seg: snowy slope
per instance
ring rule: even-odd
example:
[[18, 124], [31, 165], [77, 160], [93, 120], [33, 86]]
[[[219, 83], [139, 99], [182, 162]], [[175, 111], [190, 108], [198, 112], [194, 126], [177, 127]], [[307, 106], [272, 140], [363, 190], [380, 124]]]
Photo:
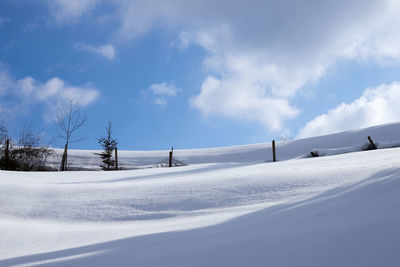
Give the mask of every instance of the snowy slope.
[[[341, 151], [345, 147], [353, 147], [366, 141], [366, 136], [371, 135], [376, 142], [382, 144], [394, 144], [400, 140], [400, 124], [391, 124], [362, 130], [278, 144], [279, 162], [273, 163], [264, 158], [266, 144], [202, 150], [187, 150], [177, 151], [190, 165], [177, 168], [157, 168], [110, 172], [97, 172], [87, 171], [56, 173], [32, 173], [0, 172], [0, 266], [31, 266], [40, 265], [63, 266], [398, 266], [400, 262], [400, 212], [400, 148], [350, 153], [317, 158], [302, 158], [310, 148]], [[163, 152], [126, 152], [125, 159], [138, 167], [163, 159]], [[93, 158], [88, 151], [75, 151], [75, 155], [88, 159]]]
[[[277, 152], [277, 158], [281, 161], [305, 156], [315, 149], [325, 154], [331, 155], [359, 151], [368, 142], [366, 137], [371, 136], [378, 147], [400, 146], [400, 123], [394, 123], [357, 130], [322, 136], [291, 141], [277, 142], [276, 148]], [[266, 143], [228, 147], [201, 149], [179, 150], [174, 150], [174, 157], [188, 164], [213, 163], [251, 163], [272, 161], [272, 152], [271, 143]], [[142, 167], [157, 167], [158, 163], [168, 160], [168, 156], [169, 150], [161, 151], [129, 151], [119, 150], [119, 158], [120, 166], [126, 169]], [[71, 167], [78, 169], [99, 169], [100, 161], [98, 157], [93, 154], [101, 151], [95, 150], [77, 150], [71, 149], [68, 155], [71, 162]], [[59, 167], [61, 160], [62, 150], [56, 149], [56, 154], [50, 161], [54, 167]]]

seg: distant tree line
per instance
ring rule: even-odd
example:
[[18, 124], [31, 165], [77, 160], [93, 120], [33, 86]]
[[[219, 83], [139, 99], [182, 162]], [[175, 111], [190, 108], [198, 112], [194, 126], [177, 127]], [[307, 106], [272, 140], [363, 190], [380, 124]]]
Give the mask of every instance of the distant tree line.
[[24, 126], [16, 139], [10, 137], [7, 130], [4, 120], [0, 120], [0, 169], [6, 170], [29, 171], [49, 170], [46, 164], [47, 158], [54, 152], [49, 148], [49, 144], [43, 145], [41, 143], [41, 136], [39, 132], [34, 130], [31, 126]]
[[[18, 134], [16, 138], [12, 138], [9, 134], [4, 118], [0, 118], [0, 170], [30, 171], [46, 171], [53, 170], [66, 171], [68, 168], [68, 149], [70, 145], [83, 139], [76, 136], [76, 132], [86, 123], [86, 118], [82, 113], [79, 105], [71, 101], [58, 115], [56, 123], [57, 127], [58, 137], [65, 141], [64, 149], [62, 155], [59, 169], [53, 167], [49, 167], [47, 163], [49, 157], [55, 154], [54, 150], [49, 147], [54, 139], [46, 144], [43, 144], [40, 132], [31, 126], [25, 125]], [[104, 151], [95, 154], [99, 156], [101, 160], [100, 167], [104, 170], [118, 170], [117, 151], [117, 140], [112, 137], [112, 133], [111, 122], [109, 122], [105, 136], [100, 136], [97, 140]], [[115, 151], [114, 158], [113, 158], [113, 151]]]

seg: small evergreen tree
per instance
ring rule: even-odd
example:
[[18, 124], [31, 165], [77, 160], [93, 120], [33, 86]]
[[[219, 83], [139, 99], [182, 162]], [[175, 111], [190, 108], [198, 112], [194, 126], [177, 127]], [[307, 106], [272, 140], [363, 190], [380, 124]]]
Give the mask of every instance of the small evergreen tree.
[[112, 154], [116, 147], [118, 143], [116, 139], [112, 138], [112, 130], [111, 123], [110, 121], [108, 127], [106, 127], [107, 135], [104, 137], [100, 137], [97, 139], [99, 144], [103, 147], [104, 151], [100, 153], [96, 153], [94, 154], [99, 155], [102, 161], [102, 165], [99, 166], [104, 170], [111, 170], [115, 169], [115, 160], [112, 159]]

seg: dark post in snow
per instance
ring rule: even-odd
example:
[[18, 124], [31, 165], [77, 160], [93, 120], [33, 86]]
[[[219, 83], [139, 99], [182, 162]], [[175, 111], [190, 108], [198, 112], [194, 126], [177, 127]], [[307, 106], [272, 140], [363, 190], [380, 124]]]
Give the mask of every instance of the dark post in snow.
[[276, 162], [276, 153], [275, 144], [275, 140], [272, 141], [272, 146], [273, 158], [273, 162]]
[[169, 153], [169, 167], [172, 167], [173, 157], [173, 147], [172, 147], [170, 152]]
[[4, 154], [5, 158], [5, 170], [8, 170], [9, 168], [9, 139], [7, 139], [6, 142], [6, 146]]
[[372, 150], [377, 149], [377, 148], [376, 144], [375, 144], [370, 136], [368, 136], [368, 140], [370, 144], [369, 145], [369, 149]]
[[118, 153], [117, 146], [115, 146], [115, 169], [118, 170]]
[[60, 171], [65, 171], [66, 169], [67, 153], [68, 146], [69, 145], [65, 144], [64, 152], [62, 158], [60, 169]]

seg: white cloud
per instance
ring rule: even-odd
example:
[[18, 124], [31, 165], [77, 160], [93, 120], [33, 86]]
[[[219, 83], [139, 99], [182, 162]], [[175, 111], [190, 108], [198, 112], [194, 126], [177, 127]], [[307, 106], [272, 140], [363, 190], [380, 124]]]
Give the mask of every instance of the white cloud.
[[177, 88], [174, 83], [167, 83], [163, 82], [165, 83], [154, 84], [150, 85], [147, 90], [149, 92], [156, 96], [155, 101], [156, 104], [162, 106], [166, 106], [167, 104], [167, 98], [176, 96], [177, 94], [181, 89]]
[[191, 105], [199, 109], [207, 115], [212, 114], [218, 114], [226, 117], [261, 122], [272, 130], [280, 130], [282, 126], [281, 122], [287, 118], [291, 118], [298, 114], [298, 110], [290, 106], [287, 100], [283, 98], [265, 96], [263, 86], [248, 80], [244, 77], [227, 77], [223, 79], [219, 79], [209, 76], [201, 87], [201, 92], [198, 96], [194, 97], [190, 100]]
[[167, 99], [164, 97], [156, 97], [154, 101], [154, 103], [158, 105], [163, 107], [167, 106]]
[[89, 85], [77, 86], [71, 86], [59, 78], [55, 77], [50, 79], [46, 82], [42, 83], [29, 76], [18, 80], [12, 77], [6, 69], [2, 68], [0, 71], [0, 88], [1, 96], [6, 97], [5, 101], [12, 101], [11, 105], [25, 105], [42, 104], [46, 107], [44, 115], [45, 119], [50, 121], [55, 119], [58, 109], [71, 101], [82, 106], [86, 106], [98, 99], [100, 93], [94, 87]]
[[149, 85], [148, 91], [152, 92], [154, 94], [159, 95], [172, 96], [176, 96], [176, 95], [180, 89], [176, 88], [174, 84], [164, 83], [154, 84], [153, 83], [150, 87]]
[[[298, 92], [307, 85], [318, 81], [339, 59], [374, 61], [384, 64], [398, 64], [400, 60], [400, 2], [396, 0], [359, 0], [349, 1], [345, 0], [329, 1], [310, 0], [302, 1], [284, 0], [280, 1], [268, 0], [239, 0], [234, 2], [227, 0], [205, 0], [201, 1], [189, 0], [167, 0], [163, 1], [151, 0], [114, 0], [114, 6], [121, 26], [116, 31], [121, 39], [128, 40], [138, 37], [156, 27], [163, 28], [173, 32], [179, 37], [182, 48], [194, 45], [201, 47], [208, 53], [204, 61], [206, 76], [198, 94], [191, 99], [191, 104], [205, 114], [215, 114], [236, 119], [256, 120], [273, 130], [279, 130], [284, 127], [285, 120], [295, 117], [299, 112], [292, 102]], [[81, 16], [95, 6], [92, 1], [82, 0], [85, 4], [74, 6], [69, 13]]]
[[396, 122], [400, 120], [400, 106], [398, 102], [400, 98], [400, 83], [396, 82], [388, 85], [382, 85], [376, 88], [372, 88], [366, 89], [361, 97], [349, 104], [343, 103], [337, 107], [317, 117], [305, 125], [298, 133], [297, 138], [309, 137], [313, 136], [322, 135], [353, 129], [366, 127], [385, 123]]
[[97, 99], [99, 95], [98, 91], [94, 88], [90, 86], [72, 86], [67, 84], [62, 80], [60, 78], [56, 77], [49, 79], [46, 83], [41, 83], [29, 76], [22, 79], [16, 81], [15, 86], [16, 91], [14, 93], [18, 95], [20, 98], [24, 98], [34, 100], [38, 102], [48, 103], [61, 102], [68, 102], [72, 101], [82, 106], [86, 106], [93, 102]]
[[84, 14], [90, 12], [97, 4], [102, 1], [96, 0], [43, 0], [47, 3], [50, 8], [51, 12], [51, 16], [54, 21], [59, 24], [65, 24], [74, 23], [78, 21]]
[[109, 44], [107, 45], [97, 46], [97, 47], [82, 43], [76, 43], [75, 45], [75, 49], [85, 51], [91, 52], [104, 57], [110, 60], [113, 60], [115, 57], [116, 51], [115, 53], [115, 48], [114, 46]]
[[201, 92], [190, 100], [191, 104], [205, 114], [215, 114], [231, 118], [260, 121], [271, 130], [282, 130], [285, 120], [295, 117], [300, 112], [292, 103], [295, 96], [306, 84], [317, 82], [338, 59], [375, 60], [382, 62], [398, 62], [400, 57], [400, 22], [397, 15], [400, 10], [400, 2], [391, 0], [377, 1], [320, 1], [316, 0], [300, 1], [235, 1], [234, 5], [228, 0], [213, 1], [209, 0], [199, 1], [174, 0], [164, 1], [122, 1], [118, 1], [122, 27], [119, 30], [119, 35], [124, 39], [136, 38], [156, 26], [174, 30], [180, 35], [181, 47], [196, 45], [205, 49], [208, 55], [204, 62], [206, 77], [201, 87]]

